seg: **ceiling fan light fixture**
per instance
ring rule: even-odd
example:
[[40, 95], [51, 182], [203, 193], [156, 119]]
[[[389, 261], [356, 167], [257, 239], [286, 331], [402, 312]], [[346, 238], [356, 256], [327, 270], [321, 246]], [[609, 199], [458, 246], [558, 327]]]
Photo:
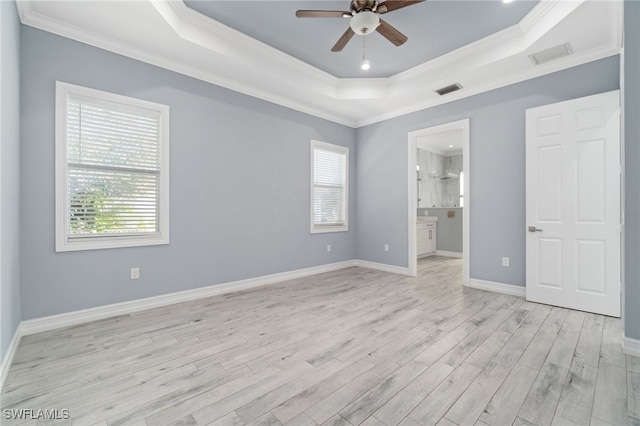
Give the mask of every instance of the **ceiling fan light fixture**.
[[369, 11], [364, 11], [358, 13], [351, 18], [350, 25], [351, 29], [357, 34], [364, 35], [368, 34], [374, 31], [380, 24], [380, 20], [377, 14], [373, 12]]

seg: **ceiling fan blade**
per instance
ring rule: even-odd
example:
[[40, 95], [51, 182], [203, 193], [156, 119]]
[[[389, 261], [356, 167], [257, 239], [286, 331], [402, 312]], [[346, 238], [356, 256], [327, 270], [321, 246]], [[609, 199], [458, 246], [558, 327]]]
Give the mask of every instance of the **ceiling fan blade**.
[[409, 39], [405, 35], [389, 24], [385, 20], [380, 19], [380, 25], [376, 29], [378, 32], [394, 44], [394, 45], [399, 46], [406, 42]]
[[332, 48], [331, 51], [333, 52], [337, 52], [342, 51], [342, 50], [355, 34], [353, 30], [349, 27]]
[[340, 11], [318, 10], [296, 10], [296, 17], [303, 18], [351, 18], [352, 16], [351, 12], [345, 11]]
[[378, 5], [377, 13], [382, 14], [386, 13], [418, 3], [425, 1], [423, 0], [388, 0]]

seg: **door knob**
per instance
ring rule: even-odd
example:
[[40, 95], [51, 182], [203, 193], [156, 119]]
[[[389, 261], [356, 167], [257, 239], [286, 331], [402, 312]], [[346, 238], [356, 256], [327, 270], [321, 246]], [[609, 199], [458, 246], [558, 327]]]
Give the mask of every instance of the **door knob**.
[[529, 226], [528, 228], [528, 232], [542, 232], [542, 229], [537, 228], [534, 226]]

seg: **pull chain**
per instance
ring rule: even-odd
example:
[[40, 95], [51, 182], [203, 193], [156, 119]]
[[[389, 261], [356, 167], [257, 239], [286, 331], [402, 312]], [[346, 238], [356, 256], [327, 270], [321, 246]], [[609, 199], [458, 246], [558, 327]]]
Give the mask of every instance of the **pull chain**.
[[363, 44], [363, 48], [362, 61], [361, 68], [362, 70], [366, 70], [370, 69], [370, 63], [367, 59], [366, 61], [366, 46], [365, 41], [366, 35], [362, 35]]

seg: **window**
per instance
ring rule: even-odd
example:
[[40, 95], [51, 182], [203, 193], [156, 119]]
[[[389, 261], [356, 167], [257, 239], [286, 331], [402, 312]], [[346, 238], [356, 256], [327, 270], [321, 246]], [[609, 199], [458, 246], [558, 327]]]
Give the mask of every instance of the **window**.
[[56, 90], [56, 251], [68, 251], [165, 244], [169, 243], [169, 111], [167, 106], [64, 83], [57, 81]]
[[311, 233], [348, 231], [348, 148], [341, 146], [315, 141], [311, 141]]

